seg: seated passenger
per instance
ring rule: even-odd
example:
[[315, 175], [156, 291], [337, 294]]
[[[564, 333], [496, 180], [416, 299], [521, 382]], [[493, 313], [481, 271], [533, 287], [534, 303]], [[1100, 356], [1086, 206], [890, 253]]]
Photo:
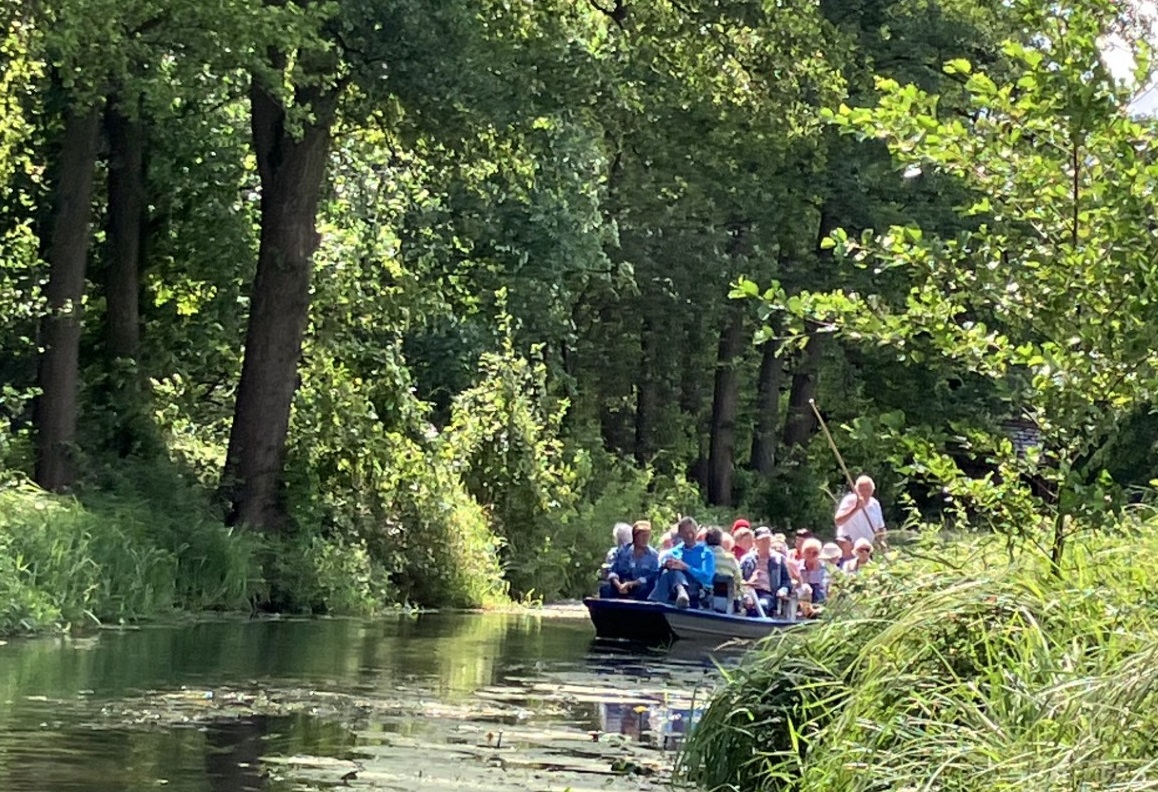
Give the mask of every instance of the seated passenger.
[[743, 582], [740, 566], [733, 554], [724, 547], [723, 539], [725, 535], [721, 528], [713, 527], [706, 532], [705, 543], [715, 557], [715, 576], [732, 576], [736, 593], [740, 592]]
[[745, 555], [752, 549], [754, 538], [753, 532], [746, 520], [739, 520], [735, 522], [739, 525], [733, 527], [733, 534], [734, 544], [733, 553], [738, 561], [742, 560]]
[[698, 529], [696, 521], [690, 517], [683, 517], [675, 527], [681, 542], [664, 553], [660, 560], [661, 572], [649, 599], [666, 603], [674, 602], [677, 607], [685, 608], [692, 604], [699, 605], [702, 590], [706, 587], [710, 590], [715, 572], [715, 557], [706, 545], [695, 542]]
[[606, 580], [614, 561], [616, 555], [621, 548], [631, 543], [632, 539], [632, 526], [623, 522], [615, 523], [612, 533], [614, 544], [606, 554], [605, 561], [601, 568], [601, 579]]
[[789, 551], [787, 559], [795, 564], [799, 565], [801, 558], [801, 553], [804, 543], [813, 538], [813, 534], [809, 529], [803, 528], [797, 530], [794, 535], [794, 545]]
[[821, 560], [827, 567], [830, 573], [838, 570], [842, 555], [840, 547], [835, 543], [824, 543], [821, 550], [820, 556]]
[[821, 559], [822, 544], [818, 539], [808, 538], [803, 544], [800, 551], [801, 560], [799, 565], [801, 589], [800, 596], [804, 615], [811, 615], [811, 606], [822, 604], [826, 600], [829, 582], [829, 574], [826, 566]]
[[734, 554], [735, 543], [734, 538], [731, 533], [722, 530], [721, 535], [721, 541], [720, 545], [724, 550], [730, 554], [733, 554], [733, 558], [738, 562], [739, 560]]
[[854, 573], [871, 563], [874, 549], [873, 544], [871, 541], [862, 537], [857, 539], [853, 546], [854, 558], [852, 561], [846, 563], [844, 567], [845, 572]]
[[847, 572], [855, 568], [855, 556], [853, 550], [853, 540], [844, 533], [838, 533], [835, 540], [836, 545], [841, 549], [841, 556], [837, 563], [838, 568]]
[[747, 586], [760, 605], [764, 615], [771, 616], [779, 611], [779, 603], [788, 599], [792, 583], [785, 560], [781, 555], [773, 550], [773, 537], [769, 528], [762, 527], [757, 529], [754, 536], [754, 549], [747, 554], [741, 562], [741, 571]]
[[793, 559], [793, 555], [789, 550], [785, 534], [781, 533], [772, 533], [772, 551], [780, 555], [790, 576], [793, 581], [797, 581], [799, 576], [798, 564]]
[[641, 520], [631, 526], [631, 543], [622, 547], [617, 551], [606, 581], [600, 589], [600, 598], [627, 598], [643, 600], [648, 599], [659, 573], [659, 554], [649, 543], [652, 529], [649, 521]]

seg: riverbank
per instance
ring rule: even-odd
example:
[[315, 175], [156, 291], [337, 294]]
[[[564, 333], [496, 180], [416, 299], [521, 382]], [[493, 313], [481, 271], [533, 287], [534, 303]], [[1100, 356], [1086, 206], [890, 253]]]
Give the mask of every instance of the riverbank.
[[[31, 485], [15, 483], [0, 489], [0, 637], [66, 632], [88, 632], [104, 626], [197, 619], [199, 614], [234, 614], [243, 618], [257, 613], [371, 615], [419, 610], [419, 606], [402, 601], [381, 570], [358, 548], [335, 542], [279, 540], [227, 528], [197, 494], [170, 487], [167, 503], [108, 493], [77, 498], [51, 495]], [[586, 618], [586, 611], [578, 600], [546, 605], [524, 604], [493, 596], [483, 608], [457, 610], [535, 615], [545, 618]], [[280, 608], [267, 607], [275, 592], [281, 592]]]
[[169, 478], [144, 484], [147, 496], [127, 488], [87, 491], [76, 497], [50, 494], [27, 482], [14, 481], [0, 489], [0, 636], [28, 635], [96, 629], [103, 625], [168, 620], [184, 613], [220, 612], [246, 614], [262, 611], [293, 613], [334, 613], [369, 616], [405, 605], [384, 569], [370, 558], [365, 548], [344, 541], [292, 534], [277, 537], [228, 528], [200, 489]]
[[10, 481], [0, 492], [0, 635], [51, 632], [169, 616], [178, 611], [246, 610], [259, 581], [258, 541], [225, 528], [200, 504], [176, 487], [168, 491], [168, 503], [154, 504], [128, 496], [91, 495], [83, 503], [76, 498], [51, 495], [30, 484]]
[[1044, 552], [1029, 544], [1016, 548], [1011, 562], [1002, 543], [992, 538], [922, 548], [919, 556], [894, 553], [888, 564], [850, 583], [823, 621], [754, 652], [716, 695], [681, 759], [681, 776], [702, 788], [768, 792], [929, 788], [984, 792], [1021, 789], [1144, 789], [1157, 785], [1158, 689], [1152, 671], [1158, 661], [1158, 539], [1153, 521], [1122, 524], [1114, 535], [1085, 534], [1075, 537], [1059, 571], [1052, 569]]

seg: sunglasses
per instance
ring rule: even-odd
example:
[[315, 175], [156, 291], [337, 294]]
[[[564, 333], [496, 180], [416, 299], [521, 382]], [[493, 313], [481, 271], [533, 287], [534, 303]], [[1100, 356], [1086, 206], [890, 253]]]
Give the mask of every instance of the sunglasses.
[[869, 548], [860, 548], [855, 551], [858, 553], [867, 553], [871, 555], [873, 551]]

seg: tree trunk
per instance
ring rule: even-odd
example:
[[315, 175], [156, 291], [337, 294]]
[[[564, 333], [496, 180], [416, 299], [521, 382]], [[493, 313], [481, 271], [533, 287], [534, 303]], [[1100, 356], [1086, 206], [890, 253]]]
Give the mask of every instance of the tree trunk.
[[782, 444], [789, 449], [805, 445], [810, 439], [816, 428], [815, 416], [809, 403], [816, 396], [818, 367], [823, 351], [823, 335], [811, 335], [808, 340], [807, 344], [794, 369]]
[[734, 305], [729, 308], [727, 324], [720, 336], [714, 386], [710, 430], [707, 482], [707, 498], [711, 505], [732, 506], [732, 477], [734, 469], [735, 445], [735, 425], [739, 402], [739, 379], [737, 367], [737, 359], [745, 344], [744, 325], [744, 315], [741, 308]]
[[600, 435], [604, 449], [618, 456], [632, 454], [634, 446], [633, 416], [626, 407], [633, 382], [631, 374], [627, 372], [621, 362], [623, 344], [628, 343], [618, 306], [604, 299], [599, 301], [592, 318], [592, 336], [595, 353], [591, 364], [596, 384], [593, 389], [600, 426]]
[[50, 270], [46, 289], [47, 313], [43, 320], [41, 335], [42, 348], [38, 377], [41, 393], [36, 406], [37, 451], [35, 479], [45, 490], [60, 491], [69, 488], [75, 481], [76, 472], [72, 450], [76, 439], [79, 348], [86, 267], [90, 237], [91, 201], [98, 140], [100, 113], [95, 107], [80, 113], [68, 113], [63, 130], [50, 245], [47, 257]]
[[[108, 238], [111, 255], [105, 286], [108, 349], [112, 358], [136, 361], [139, 353], [140, 337], [139, 305], [141, 245], [145, 229], [144, 136], [141, 122], [116, 99], [112, 98], [107, 109], [105, 121], [109, 144], [108, 198]], [[135, 379], [131, 386], [135, 389]]]
[[[814, 414], [809, 403], [815, 397], [817, 386], [817, 374], [826, 336], [812, 333], [808, 339], [805, 349], [796, 357], [791, 386], [788, 409], [784, 425], [782, 443], [785, 448], [789, 450], [805, 445], [817, 428]], [[815, 250], [817, 273], [821, 271], [833, 261], [832, 251], [825, 249], [823, 242], [833, 230], [840, 225], [838, 217], [833, 213], [830, 201], [826, 200], [820, 207]]]
[[705, 440], [709, 435], [704, 406], [704, 384], [706, 380], [703, 363], [697, 357], [702, 347], [702, 340], [694, 323], [700, 321], [693, 317], [687, 317], [678, 342], [681, 352], [676, 370], [680, 411], [690, 425], [697, 447], [695, 456], [689, 464], [688, 473], [690, 479], [696, 483], [702, 494], [708, 490], [707, 451]]
[[784, 365], [783, 359], [780, 355], [780, 343], [775, 340], [769, 340], [762, 344], [762, 356], [757, 387], [756, 408], [757, 413], [755, 430], [753, 434], [750, 467], [761, 474], [768, 475], [774, 470], [779, 417], [780, 388]]
[[[292, 401], [298, 383], [298, 364], [309, 310], [312, 257], [320, 241], [315, 224], [330, 143], [330, 127], [334, 111], [334, 96], [320, 91], [299, 91], [314, 115], [297, 136], [286, 127], [286, 107], [254, 80], [250, 91], [253, 140], [262, 187], [260, 244], [256, 276], [252, 288], [244, 358], [222, 484], [231, 504], [230, 521], [265, 530], [278, 530], [284, 523], [284, 509], [279, 494]], [[275, 58], [275, 66], [284, 67], [284, 58]]]
[[641, 323], [640, 338], [641, 355], [637, 378], [635, 426], [635, 459], [639, 465], [644, 466], [650, 462], [655, 452], [654, 441], [656, 411], [658, 402], [654, 350], [655, 344], [653, 323], [645, 316]]

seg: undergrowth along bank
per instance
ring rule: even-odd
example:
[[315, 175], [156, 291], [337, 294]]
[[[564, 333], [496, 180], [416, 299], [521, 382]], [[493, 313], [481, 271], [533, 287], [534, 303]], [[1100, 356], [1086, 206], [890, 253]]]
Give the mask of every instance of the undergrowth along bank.
[[1041, 552], [1026, 546], [1010, 561], [991, 539], [961, 542], [910, 558], [898, 552], [890, 564], [849, 583], [824, 621], [769, 641], [726, 679], [680, 757], [680, 774], [702, 789], [750, 792], [820, 792], [830, 790], [930, 789], [975, 792], [998, 790], [1141, 790], [1158, 788], [1158, 677], [1152, 670], [1158, 662], [1158, 542], [1151, 524], [1132, 523], [1115, 536], [1087, 535], [1077, 539], [1058, 575]]
[[[227, 527], [208, 486], [170, 464], [131, 459], [99, 467], [73, 496], [48, 494], [16, 473], [0, 473], [0, 635], [43, 632], [161, 618], [179, 611], [268, 611], [368, 616], [405, 605], [429, 607], [498, 607], [510, 604], [506, 574], [496, 550], [503, 541], [486, 511], [441, 461], [414, 448], [388, 478], [362, 488], [305, 482], [296, 492], [293, 524], [276, 535]], [[656, 482], [649, 472], [624, 468], [603, 470], [598, 489], [561, 514], [553, 513], [533, 527], [551, 537], [538, 554], [539, 567], [519, 570], [535, 589], [518, 600], [528, 602], [583, 595], [592, 587], [615, 520], [643, 514], [659, 521], [695, 500], [694, 490]]]
[[229, 530], [207, 512], [188, 507], [172, 509], [128, 495], [92, 494], [82, 503], [77, 497], [53, 496], [28, 483], [8, 482], [0, 491], [0, 633], [33, 632], [161, 616], [174, 610], [245, 609], [260, 580], [255, 539]]

